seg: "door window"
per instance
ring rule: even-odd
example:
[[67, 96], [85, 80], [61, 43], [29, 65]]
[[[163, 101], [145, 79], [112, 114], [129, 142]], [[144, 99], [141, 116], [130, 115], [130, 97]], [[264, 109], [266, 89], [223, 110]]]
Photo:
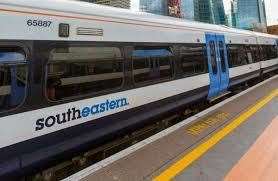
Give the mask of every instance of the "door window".
[[213, 74], [217, 74], [217, 63], [216, 58], [215, 45], [214, 41], [210, 41], [209, 45], [210, 43], [210, 49], [211, 59], [211, 63]]
[[225, 56], [224, 49], [224, 45], [222, 41], [219, 41], [218, 45], [219, 44], [220, 59], [221, 61], [221, 68], [222, 72], [226, 72]]

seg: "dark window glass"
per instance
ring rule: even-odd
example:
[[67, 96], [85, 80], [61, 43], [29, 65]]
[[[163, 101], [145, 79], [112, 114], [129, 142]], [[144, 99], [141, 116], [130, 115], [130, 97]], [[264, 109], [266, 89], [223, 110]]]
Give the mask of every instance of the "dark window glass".
[[[274, 51], [276, 52], [276, 58], [278, 58], [278, 44], [275, 46], [275, 50]], [[278, 42], [277, 42], [278, 43]]]
[[254, 62], [253, 59], [252, 50], [250, 46], [246, 45], [245, 46], [245, 55], [247, 59], [247, 61], [250, 65], [251, 64]]
[[276, 45], [263, 45], [262, 47], [264, 54], [264, 60], [269, 60], [277, 58], [277, 49]]
[[222, 72], [226, 72], [225, 55], [225, 51], [224, 53], [225, 50], [224, 47], [224, 43], [222, 41], [218, 41], [220, 42], [218, 43], [220, 55], [221, 67]]
[[66, 98], [94, 93], [99, 93], [118, 88], [122, 86], [124, 77], [123, 68], [123, 58], [120, 49], [117, 47], [85, 47], [71, 46], [73, 47], [59, 48], [55, 48], [51, 50], [49, 59], [48, 68], [47, 91], [48, 98], [51, 100], [60, 100]]
[[261, 46], [259, 47], [260, 51], [261, 61], [263, 61], [267, 60], [267, 53], [265, 48], [263, 47], [265, 46]]
[[24, 100], [26, 93], [27, 70], [27, 66], [26, 57], [25, 53], [22, 48], [18, 47], [0, 47], [0, 111], [8, 110], [16, 107], [21, 104]]
[[207, 71], [207, 61], [206, 59], [204, 45], [182, 45], [180, 49], [181, 63], [183, 74], [186, 76], [198, 75], [199, 74], [206, 73]]
[[248, 64], [248, 58], [245, 50], [245, 46], [243, 45], [229, 45], [228, 47], [228, 51], [229, 57], [228, 55], [229, 66], [230, 68], [244, 65]]
[[209, 45], [210, 43], [210, 49], [211, 63], [213, 74], [217, 74], [217, 62], [216, 58], [217, 58], [216, 56], [215, 45], [214, 41], [210, 41]]
[[132, 58], [133, 62], [133, 75], [135, 83], [144, 83], [148, 82], [153, 83], [162, 81], [168, 79], [170, 79], [172, 75], [171, 61], [172, 54], [168, 47], [136, 47], [134, 51], [133, 52]]
[[259, 62], [261, 59], [260, 50], [258, 46], [257, 45], [254, 45], [250, 46], [252, 52], [253, 58], [253, 62]]

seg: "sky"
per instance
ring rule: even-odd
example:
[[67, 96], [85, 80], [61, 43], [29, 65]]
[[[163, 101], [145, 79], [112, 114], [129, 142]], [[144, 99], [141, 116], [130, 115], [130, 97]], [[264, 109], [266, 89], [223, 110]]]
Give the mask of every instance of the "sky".
[[[267, 25], [278, 25], [278, 0], [265, 0], [266, 11], [267, 21]], [[222, 0], [224, 1], [224, 5], [226, 10], [230, 9], [230, 1], [232, 0]]]

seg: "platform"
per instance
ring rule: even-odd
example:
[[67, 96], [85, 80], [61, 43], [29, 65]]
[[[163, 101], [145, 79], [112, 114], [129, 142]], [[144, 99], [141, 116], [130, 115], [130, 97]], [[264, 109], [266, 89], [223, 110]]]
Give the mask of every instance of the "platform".
[[143, 141], [92, 166], [64, 180], [100, 181], [119, 180], [123, 181], [146, 180], [176, 180], [180, 181], [187, 180], [215, 181], [222, 180], [250, 180], [278, 180], [278, 136], [278, 76], [271, 78], [196, 115]]

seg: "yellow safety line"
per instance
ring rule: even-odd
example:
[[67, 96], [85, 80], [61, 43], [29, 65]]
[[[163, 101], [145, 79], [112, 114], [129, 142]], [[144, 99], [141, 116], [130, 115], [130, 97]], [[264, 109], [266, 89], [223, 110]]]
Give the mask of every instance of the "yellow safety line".
[[268, 95], [236, 118], [234, 120], [221, 130], [219, 131], [211, 137], [206, 141], [202, 143], [193, 150], [187, 154], [182, 158], [178, 161], [172, 165], [158, 176], [153, 179], [155, 181], [167, 181], [172, 179], [189, 166], [196, 160], [199, 158], [211, 148], [240, 125], [260, 109], [262, 108], [270, 101], [275, 97], [278, 96], [278, 89], [277, 89], [273, 91]]

